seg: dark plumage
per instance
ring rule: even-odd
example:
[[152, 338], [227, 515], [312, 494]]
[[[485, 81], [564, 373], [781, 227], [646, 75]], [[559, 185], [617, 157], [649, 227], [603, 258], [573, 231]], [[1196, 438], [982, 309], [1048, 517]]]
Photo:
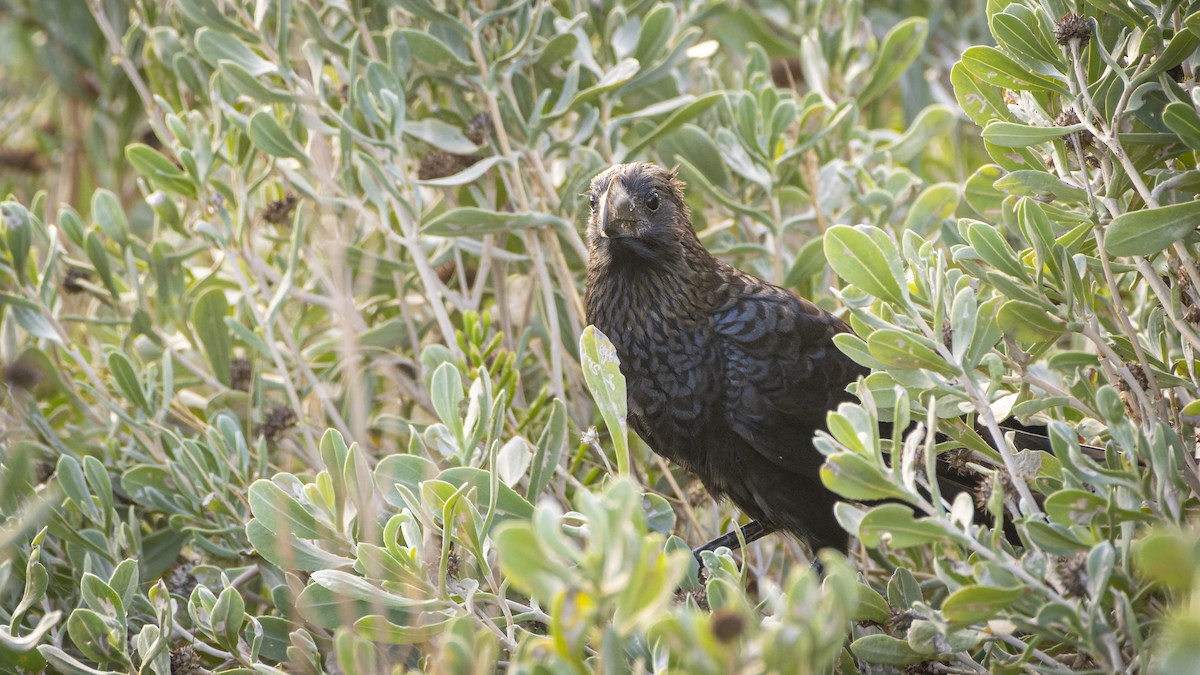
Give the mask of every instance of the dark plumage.
[[834, 496], [818, 478], [823, 457], [811, 443], [816, 431], [824, 428], [827, 413], [841, 402], [852, 400], [845, 387], [867, 371], [836, 349], [831, 338], [851, 329], [841, 320], [791, 292], [736, 269], [709, 254], [695, 235], [676, 175], [650, 163], [614, 166], [594, 178], [589, 193], [592, 209], [587, 231], [590, 256], [585, 304], [588, 320], [613, 340], [627, 383], [630, 425], [654, 451], [696, 474], [715, 497], [726, 496], [769, 530], [785, 530], [817, 547], [846, 548], [847, 536], [833, 516]]

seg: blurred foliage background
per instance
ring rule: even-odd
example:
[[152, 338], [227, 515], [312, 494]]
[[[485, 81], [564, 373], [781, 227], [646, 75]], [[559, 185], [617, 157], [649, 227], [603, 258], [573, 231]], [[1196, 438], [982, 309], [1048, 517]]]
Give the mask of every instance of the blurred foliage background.
[[[1196, 2], [1015, 1], [500, 1], [0, 0], [0, 365], [0, 671], [90, 673], [312, 672], [1193, 672], [1200, 542], [1195, 529], [1200, 276], [1197, 272], [1200, 8]], [[700, 239], [719, 257], [847, 315], [858, 333], [839, 346], [874, 369], [822, 439], [831, 488], [851, 500], [893, 499], [900, 504], [839, 506], [841, 522], [859, 538], [849, 560], [826, 552], [824, 579], [808, 570], [809, 552], [783, 537], [705, 555], [703, 573], [687, 549], [739, 524], [741, 516], [624, 432], [621, 379], [603, 337], [583, 329], [584, 187], [606, 165], [637, 159], [679, 167]], [[920, 489], [940, 453], [988, 479], [976, 500], [1020, 532], [1020, 545], [973, 521], [969, 496], [950, 504]], [[1010, 416], [1049, 425], [1054, 453], [990, 448], [976, 433]], [[920, 422], [946, 435], [879, 438], [879, 419]]]

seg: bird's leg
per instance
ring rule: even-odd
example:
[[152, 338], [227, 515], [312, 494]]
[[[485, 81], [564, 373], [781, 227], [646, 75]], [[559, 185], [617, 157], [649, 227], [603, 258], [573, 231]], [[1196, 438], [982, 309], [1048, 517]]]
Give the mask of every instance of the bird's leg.
[[741, 528], [739, 537], [739, 530], [732, 531], [718, 537], [701, 546], [693, 551], [694, 556], [699, 560], [702, 552], [707, 551], [714, 551], [720, 547], [737, 548], [740, 540], [744, 540], [745, 545], [751, 543], [771, 532], [757, 520], [753, 520]]

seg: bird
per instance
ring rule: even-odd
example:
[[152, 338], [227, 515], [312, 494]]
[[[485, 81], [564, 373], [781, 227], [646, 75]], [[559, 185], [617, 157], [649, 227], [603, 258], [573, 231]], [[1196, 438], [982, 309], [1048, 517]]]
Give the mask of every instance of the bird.
[[[607, 336], [614, 346], [626, 382], [629, 426], [655, 452], [697, 476], [714, 497], [727, 497], [754, 521], [741, 531], [745, 540], [782, 530], [809, 544], [814, 551], [827, 547], [846, 551], [849, 536], [834, 517], [835, 496], [820, 480], [823, 458], [812, 438], [825, 427], [827, 414], [841, 403], [857, 401], [846, 387], [870, 371], [836, 348], [834, 336], [853, 332], [845, 321], [789, 290], [767, 282], [721, 261], [706, 250], [694, 229], [677, 172], [648, 162], [615, 165], [597, 175], [586, 192], [591, 208], [586, 234], [589, 255], [584, 302], [587, 321]], [[697, 550], [737, 541], [733, 532]]]

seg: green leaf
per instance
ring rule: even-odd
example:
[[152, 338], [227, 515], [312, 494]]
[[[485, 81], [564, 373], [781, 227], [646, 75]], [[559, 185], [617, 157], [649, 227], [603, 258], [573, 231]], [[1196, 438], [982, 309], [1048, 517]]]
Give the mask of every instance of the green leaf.
[[472, 155], [480, 149], [466, 137], [460, 129], [436, 118], [428, 118], [423, 120], [407, 122], [404, 127], [404, 132], [426, 143], [434, 148], [450, 153], [460, 155]]
[[434, 408], [440, 420], [452, 431], [459, 446], [459, 452], [470, 453], [474, 448], [465, 448], [465, 441], [462, 416], [460, 410], [461, 404], [465, 397], [461, 374], [454, 364], [447, 362], [440, 365], [433, 374], [430, 385], [430, 394]]
[[613, 442], [618, 464], [618, 471], [621, 476], [627, 476], [630, 468], [627, 432], [627, 414], [626, 381], [620, 370], [619, 358], [611, 341], [598, 329], [590, 325], [583, 332], [580, 339], [580, 359], [586, 384], [601, 413]]
[[140, 381], [132, 364], [127, 356], [121, 352], [114, 350], [108, 354], [107, 362], [110, 372], [123, 396], [138, 408], [147, 413], [152, 413]]
[[535, 453], [531, 465], [526, 498], [535, 501], [554, 477], [555, 471], [567, 446], [567, 423], [566, 410], [561, 400], [556, 398], [552, 401], [549, 419], [537, 441]]
[[1001, 218], [1001, 206], [1004, 196], [994, 185], [1003, 175], [1005, 171], [995, 164], [988, 164], [980, 167], [967, 179], [963, 193], [964, 199], [978, 215], [987, 220], [995, 222]]
[[1078, 204], [1087, 203], [1088, 197], [1087, 192], [1082, 188], [1065, 183], [1052, 174], [1039, 170], [1013, 170], [995, 182], [995, 188], [1018, 196], [1034, 197], [1044, 201], [1058, 200]]
[[671, 133], [682, 129], [685, 124], [699, 116], [724, 97], [724, 92], [710, 92], [692, 100], [682, 107], [676, 110], [648, 133], [634, 141], [625, 153], [626, 157], [638, 157], [644, 149], [664, 136]]
[[230, 366], [232, 359], [232, 338], [225, 320], [230, 313], [224, 290], [220, 288], [211, 288], [198, 298], [192, 309], [191, 316], [192, 326], [217, 379], [228, 387], [230, 383]]
[[123, 209], [116, 195], [105, 189], [97, 189], [94, 194], [91, 205], [93, 220], [108, 237], [124, 247], [128, 242], [129, 226]]
[[961, 62], [972, 75], [987, 83], [998, 87], [1017, 91], [1038, 90], [1055, 92], [1065, 97], [1071, 97], [1070, 92], [1061, 80], [1032, 72], [1028, 67], [1017, 62], [995, 48], [988, 46], [973, 46], [964, 51]]
[[37, 649], [46, 660], [53, 668], [54, 672], [64, 675], [127, 675], [128, 669], [122, 672], [101, 670], [84, 664], [57, 647], [48, 644], [46, 645], [39, 645]]
[[893, 250], [886, 252], [863, 230], [843, 225], [835, 225], [826, 232], [824, 239], [825, 255], [831, 266], [839, 276], [873, 296], [900, 304], [907, 303], [907, 292], [900, 279], [898, 254]]
[[603, 75], [597, 84], [578, 93], [570, 105], [570, 109], [577, 110], [584, 104], [601, 95], [617, 88], [635, 76], [640, 71], [640, 65], [636, 58], [624, 58]]
[[22, 328], [32, 336], [36, 338], [46, 339], [61, 345], [63, 341], [57, 332], [40, 310], [33, 310], [21, 304], [12, 303], [10, 309], [12, 316]]
[[1011, 116], [1003, 99], [995, 87], [984, 84], [969, 72], [961, 62], [954, 65], [951, 71], [951, 81], [955, 95], [961, 109], [971, 120], [981, 127], [985, 126], [993, 120], [1010, 118]]
[[[400, 625], [389, 621], [386, 617], [378, 615], [364, 616], [353, 624], [355, 629], [363, 636], [372, 641], [387, 644], [416, 644], [428, 641], [443, 633], [456, 618], [452, 617], [430, 623], [422, 623], [419, 619], [412, 624]], [[439, 617], [449, 616], [442, 613], [421, 613]]]
[[883, 625], [887, 624], [891, 615], [891, 608], [885, 598], [878, 592], [866, 584], [856, 582], [855, 586], [858, 593], [858, 605], [850, 618], [855, 621], [869, 621]]
[[[110, 628], [104, 617], [93, 610], [85, 608], [77, 608], [72, 612], [67, 621], [67, 631], [73, 644], [83, 656], [97, 663], [104, 663], [121, 660], [120, 654], [110, 642]], [[120, 637], [124, 641], [124, 634]]]
[[963, 624], [980, 623], [1003, 616], [1002, 611], [1010, 607], [1029, 592], [1024, 587], [1004, 588], [980, 585], [969, 585], [950, 594], [943, 603], [942, 610], [948, 620], [954, 623]]
[[872, 332], [867, 339], [867, 345], [871, 355], [889, 367], [914, 370], [927, 370], [950, 376], [957, 374], [959, 370], [939, 355], [932, 343], [921, 336], [895, 329], [882, 329]]
[[426, 458], [416, 455], [391, 455], [380, 461], [375, 470], [374, 474], [377, 488], [389, 504], [398, 508], [412, 508], [417, 505], [406, 504], [401, 493], [395, 488], [397, 484], [405, 486], [412, 494], [418, 494], [420, 482], [437, 477], [439, 471], [436, 464]]
[[102, 524], [103, 518], [93, 500], [90, 492], [87, 487], [83, 472], [78, 460], [68, 455], [64, 455], [59, 458], [56, 470], [56, 477], [65, 494], [92, 522]]
[[432, 34], [424, 30], [403, 28], [396, 31], [399, 38], [405, 42], [415, 61], [433, 66], [440, 72], [473, 69], [474, 65], [460, 56]]
[[125, 155], [131, 165], [141, 173], [153, 185], [168, 192], [183, 196], [190, 199], [196, 199], [196, 189], [188, 175], [160, 153], [147, 145], [137, 143], [129, 145], [126, 149]]
[[513, 521], [497, 527], [493, 539], [499, 553], [499, 562], [505, 578], [511, 581], [515, 587], [529, 593], [543, 603], [548, 602], [570, 584], [571, 577], [568, 571], [556, 557], [542, 547], [529, 523]]
[[825, 486], [839, 495], [851, 499], [862, 499], [869, 500], [906, 497], [905, 493], [896, 486], [882, 470], [865, 455], [844, 452], [827, 457], [820, 471], [821, 479]]
[[349, 569], [355, 562], [351, 559], [331, 553], [306, 540], [298, 539], [287, 531], [277, 533], [270, 530], [257, 518], [253, 518], [246, 524], [246, 535], [255, 552], [267, 561], [283, 570], [304, 571], [309, 572], [324, 569]]
[[1195, 542], [1177, 531], [1164, 528], [1153, 532], [1133, 545], [1133, 559], [1139, 572], [1149, 578], [1165, 584], [1170, 588], [1179, 592], [1188, 592], [1196, 582], [1195, 567], [1197, 561]]
[[904, 222], [903, 230], [910, 230], [919, 233], [930, 233], [944, 221], [952, 217], [957, 209], [960, 195], [958, 185], [953, 183], [938, 183], [923, 190], [913, 203]]
[[311, 583], [323, 587], [344, 598], [371, 603], [380, 608], [401, 610], [415, 608], [444, 606], [445, 601], [436, 597], [406, 597], [390, 592], [379, 586], [356, 575], [340, 570], [318, 570], [311, 575]]
[[995, 121], [988, 124], [982, 132], [983, 139], [999, 147], [1025, 147], [1054, 140], [1084, 128], [1082, 123], [1068, 126], [1043, 127], [1026, 125], [1003, 121]]
[[1200, 115], [1193, 106], [1183, 102], [1176, 101], [1167, 105], [1163, 113], [1162, 120], [1174, 132], [1194, 151], [1200, 151]]
[[[477, 504], [490, 504], [492, 474], [479, 468], [463, 466], [446, 469], [437, 475], [437, 480], [446, 482], [457, 488], [468, 485], [477, 489]], [[496, 505], [497, 514], [503, 516], [513, 516], [520, 519], [527, 519], [533, 516], [533, 505], [501, 481], [498, 485]]]
[[287, 533], [299, 538], [319, 540], [335, 537], [332, 531], [328, 526], [319, 523], [313, 515], [293, 497], [270, 480], [261, 479], [254, 482], [249, 489], [249, 503], [254, 516], [258, 520], [269, 530], [277, 534]]
[[[1057, 68], [1065, 67], [1062, 52], [1054, 50], [1039, 38], [1040, 34], [1036, 27], [1028, 25], [1017, 16], [1001, 12], [991, 16], [991, 28], [998, 44], [1026, 60], [1048, 64], [1052, 64]], [[1033, 22], [1037, 18], [1030, 17]]]
[[278, 71], [274, 63], [259, 56], [238, 38], [229, 33], [212, 30], [203, 26], [196, 33], [194, 38], [198, 55], [214, 68], [219, 67], [222, 61], [231, 61], [255, 78]]
[[1086, 526], [1093, 517], [1104, 513], [1107, 501], [1100, 496], [1083, 490], [1075, 489], [1064, 489], [1056, 492], [1045, 500], [1044, 508], [1051, 521], [1067, 527], [1078, 525]]
[[1020, 300], [1008, 300], [1001, 306], [997, 315], [997, 321], [1002, 331], [1009, 336], [1024, 344], [1034, 344], [1057, 339], [1065, 330], [1065, 325], [1062, 320], [1048, 312], [1040, 306]]
[[928, 32], [928, 19], [914, 17], [903, 21], [892, 28], [885, 36], [871, 72], [871, 77], [857, 97], [861, 105], [883, 94], [908, 68], [921, 52]]
[[849, 648], [856, 658], [871, 664], [880, 664], [901, 666], [919, 663], [928, 659], [928, 655], [914, 651], [907, 641], [882, 634], [873, 634], [856, 639], [850, 644]]
[[228, 649], [237, 650], [238, 636], [245, 619], [245, 603], [238, 591], [232, 587], [227, 587], [222, 591], [210, 613], [210, 620], [213, 632], [219, 644]]
[[[916, 159], [928, 150], [931, 143], [945, 135], [947, 129], [955, 123], [957, 113], [948, 105], [935, 104], [926, 106], [908, 128], [901, 137], [883, 146], [897, 163], [907, 163]], [[953, 185], [947, 183], [941, 185]]]
[[1025, 266], [996, 226], [973, 220], [965, 219], [960, 223], [965, 226], [968, 240], [978, 256], [993, 267], [1007, 275], [1020, 280], [1025, 279], [1027, 275]]
[[114, 277], [111, 270], [108, 255], [98, 233], [93, 231], [87, 234], [85, 244], [86, 254], [94, 269], [106, 288], [114, 299], [119, 298], [120, 293], [116, 286]]
[[5, 225], [7, 243], [13, 267], [22, 281], [27, 281], [27, 265], [32, 242], [32, 227], [30, 215], [26, 209], [19, 204], [11, 202], [0, 204], [0, 224]]
[[226, 60], [221, 62], [219, 71], [222, 79], [238, 93], [260, 103], [291, 103], [296, 99], [286, 91], [267, 86], [264, 82], [266, 78], [252, 74], [239, 64], [233, 61]]
[[485, 234], [551, 226], [567, 228], [567, 223], [561, 218], [552, 214], [527, 212], [511, 213], [495, 211], [473, 207], [459, 207], [446, 212], [430, 220], [422, 225], [422, 233], [428, 235], [451, 237], [456, 236], [479, 236]]
[[1069, 556], [1088, 548], [1068, 529], [1060, 525], [1037, 521], [1028, 521], [1023, 524], [1026, 536], [1036, 547], [1052, 555]]
[[271, 113], [264, 111], [259, 111], [251, 117], [247, 132], [252, 143], [262, 151], [276, 157], [297, 159], [307, 166], [308, 157], [296, 142]]
[[946, 540], [950, 536], [937, 519], [917, 519], [910, 507], [900, 504], [885, 504], [873, 508], [864, 515], [859, 526], [859, 536], [863, 543], [871, 549], [886, 541], [891, 549], [899, 549], [926, 545]]
[[1200, 227], [1200, 199], [1162, 207], [1129, 212], [1116, 217], [1107, 227], [1105, 233], [1105, 249], [1110, 256], [1151, 255], [1165, 249]]

